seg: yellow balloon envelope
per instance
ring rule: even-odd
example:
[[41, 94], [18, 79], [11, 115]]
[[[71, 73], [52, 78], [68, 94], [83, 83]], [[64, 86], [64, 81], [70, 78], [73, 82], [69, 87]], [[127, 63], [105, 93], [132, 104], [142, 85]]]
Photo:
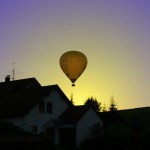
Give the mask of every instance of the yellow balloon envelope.
[[63, 71], [68, 78], [69, 78], [72, 83], [72, 86], [75, 86], [74, 82], [75, 84], [75, 82], [84, 71], [87, 65], [87, 60], [86, 56], [82, 53], [78, 51], [69, 51], [65, 53], [60, 57], [59, 63], [60, 61], [60, 66]]

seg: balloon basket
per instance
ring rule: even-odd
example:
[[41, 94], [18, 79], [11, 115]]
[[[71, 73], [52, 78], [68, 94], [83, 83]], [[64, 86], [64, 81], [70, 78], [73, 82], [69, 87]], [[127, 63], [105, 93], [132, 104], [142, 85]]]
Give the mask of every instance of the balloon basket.
[[72, 87], [75, 87], [75, 84], [72, 84]]

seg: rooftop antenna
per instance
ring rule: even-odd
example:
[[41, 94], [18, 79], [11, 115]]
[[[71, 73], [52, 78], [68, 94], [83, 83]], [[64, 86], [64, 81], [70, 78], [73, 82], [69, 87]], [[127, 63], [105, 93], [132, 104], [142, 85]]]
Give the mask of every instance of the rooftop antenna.
[[[13, 82], [15, 79], [16, 71], [15, 68], [15, 63], [12, 63], [12, 71], [8, 71], [11, 72], [11, 75], [7, 75], [9, 78], [10, 76], [10, 78]], [[22, 72], [17, 72], [18, 73], [24, 73]]]
[[13, 82], [15, 79], [15, 68], [14, 70], [15, 63], [13, 63], [13, 67], [12, 74], [12, 78], [11, 78]]

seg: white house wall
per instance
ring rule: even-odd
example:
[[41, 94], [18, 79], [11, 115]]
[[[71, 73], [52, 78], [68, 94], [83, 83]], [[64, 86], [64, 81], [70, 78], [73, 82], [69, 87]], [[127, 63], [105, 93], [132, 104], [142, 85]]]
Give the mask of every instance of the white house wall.
[[57, 91], [52, 91], [48, 97], [46, 97], [41, 101], [44, 101], [46, 106], [47, 101], [52, 103], [52, 114], [50, 114], [45, 111], [45, 113], [39, 113], [38, 104], [24, 117], [20, 118], [11, 118], [7, 120], [10, 121], [14, 123], [14, 125], [21, 126], [27, 131], [32, 131], [32, 127], [30, 126], [37, 126], [37, 130], [38, 134], [44, 131], [44, 127], [43, 127], [46, 122], [51, 119], [57, 119], [61, 113], [65, 111], [68, 107], [67, 103], [64, 101]]
[[63, 100], [57, 91], [52, 91], [49, 96], [44, 98], [42, 101], [44, 101], [46, 106], [46, 103], [51, 102], [52, 104], [52, 114], [50, 114], [45, 111], [45, 113], [39, 113], [38, 110], [38, 105], [35, 106], [26, 117], [26, 121], [28, 125], [29, 124], [34, 125], [38, 127], [38, 133], [43, 132], [44, 130], [44, 124], [48, 121], [52, 119], [57, 119], [61, 113], [65, 111], [68, 107], [67, 103]]
[[89, 109], [87, 112], [81, 119], [77, 124], [76, 129], [76, 145], [79, 146], [80, 142], [87, 138], [90, 138], [90, 134], [89, 127], [92, 127], [90, 126], [96, 123], [100, 123], [101, 125], [103, 124], [99, 117], [98, 117], [93, 109]]

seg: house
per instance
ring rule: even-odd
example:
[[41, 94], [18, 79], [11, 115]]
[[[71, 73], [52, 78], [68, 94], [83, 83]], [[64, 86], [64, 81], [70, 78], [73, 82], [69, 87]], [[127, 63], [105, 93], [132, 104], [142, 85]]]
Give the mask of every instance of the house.
[[8, 75], [5, 79], [5, 82], [0, 82], [0, 118], [1, 120], [10, 122], [26, 131], [30, 132], [37, 135], [44, 134], [52, 141], [56, 144], [62, 146], [79, 146], [80, 142], [86, 138], [90, 137], [92, 133], [91, 129], [97, 125], [101, 128], [103, 124], [101, 120], [95, 111], [91, 107], [82, 105], [83, 106], [74, 106], [71, 102], [63, 92], [58, 85], [41, 86], [39, 82], [34, 78], [30, 78], [11, 81]]

